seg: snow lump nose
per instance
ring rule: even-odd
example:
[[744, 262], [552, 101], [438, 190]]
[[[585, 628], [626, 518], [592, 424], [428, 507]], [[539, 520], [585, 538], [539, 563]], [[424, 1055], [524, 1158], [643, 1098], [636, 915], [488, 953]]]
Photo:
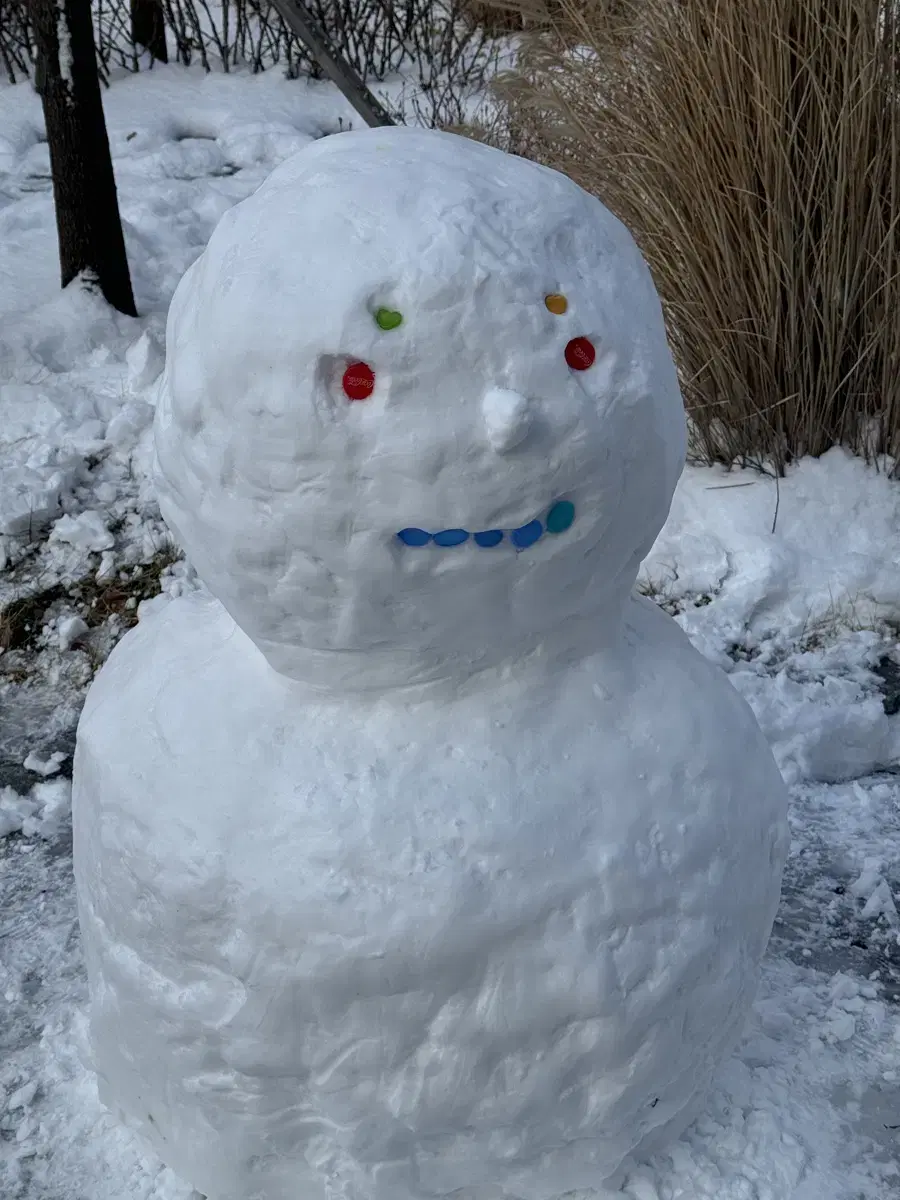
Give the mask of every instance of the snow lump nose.
[[501, 388], [491, 388], [486, 393], [482, 402], [482, 410], [487, 437], [490, 445], [499, 454], [510, 450], [520, 443], [527, 435], [531, 426], [532, 414], [528, 399], [519, 392]]

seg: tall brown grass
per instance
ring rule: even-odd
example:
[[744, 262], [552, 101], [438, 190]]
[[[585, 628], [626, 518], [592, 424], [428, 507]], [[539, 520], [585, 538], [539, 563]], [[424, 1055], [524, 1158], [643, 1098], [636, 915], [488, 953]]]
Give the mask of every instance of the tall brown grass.
[[790, 459], [841, 444], [869, 457], [900, 454], [900, 37], [896, 0], [638, 0], [558, 0], [552, 12], [538, 0], [523, 0], [517, 5], [542, 32], [524, 37], [518, 69], [499, 84], [511, 146], [566, 172], [606, 202], [633, 231], [653, 270], [665, 309], [691, 421], [694, 453], [704, 461], [768, 464], [781, 472]]

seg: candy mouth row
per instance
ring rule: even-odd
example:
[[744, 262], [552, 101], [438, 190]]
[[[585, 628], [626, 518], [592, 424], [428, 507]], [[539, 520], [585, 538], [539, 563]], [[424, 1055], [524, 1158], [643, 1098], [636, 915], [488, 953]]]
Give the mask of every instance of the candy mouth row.
[[445, 529], [434, 533], [415, 527], [408, 527], [399, 531], [396, 536], [404, 545], [417, 548], [433, 544], [443, 548], [459, 547], [472, 539], [478, 547], [495, 548], [507, 540], [519, 551], [533, 545], [546, 533], [557, 535], [569, 529], [575, 518], [575, 508], [571, 501], [561, 499], [552, 505], [544, 520], [536, 519], [514, 530], [491, 529], [472, 533], [462, 528]]

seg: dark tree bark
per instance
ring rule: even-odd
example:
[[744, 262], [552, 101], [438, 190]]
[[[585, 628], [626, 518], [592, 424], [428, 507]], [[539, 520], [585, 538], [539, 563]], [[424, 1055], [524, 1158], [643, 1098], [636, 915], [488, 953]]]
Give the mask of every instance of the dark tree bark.
[[106, 300], [123, 314], [136, 316], [102, 102], [94, 42], [90, 0], [29, 0], [36, 47], [36, 86], [41, 96], [49, 146], [63, 288], [82, 274], [96, 283]]
[[144, 47], [154, 60], [164, 63], [168, 63], [165, 22], [161, 0], [131, 0], [131, 16], [132, 36], [135, 43]]

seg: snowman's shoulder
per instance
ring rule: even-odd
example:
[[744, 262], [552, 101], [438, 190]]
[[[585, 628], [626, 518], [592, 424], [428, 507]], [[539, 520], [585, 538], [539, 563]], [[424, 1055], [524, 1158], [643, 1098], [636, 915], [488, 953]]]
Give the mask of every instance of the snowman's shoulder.
[[648, 598], [633, 596], [625, 616], [623, 655], [618, 661], [612, 688], [622, 723], [635, 741], [651, 742], [657, 752], [688, 746], [708, 751], [718, 758], [741, 748], [748, 753], [758, 749], [768, 760], [770, 753], [752, 710], [721, 668], [699, 652], [676, 622]]
[[205, 717], [213, 721], [237, 699], [262, 690], [271, 671], [262, 656], [221, 605], [203, 590], [170, 600], [147, 615], [118, 643], [91, 686], [80, 721], [78, 739], [94, 742], [117, 739], [130, 730], [134, 735], [134, 748], [150, 726], [157, 726], [164, 717], [168, 724], [174, 712], [181, 711], [189, 724], [203, 724]]
[[725, 672], [696, 649], [680, 625], [667, 613], [649, 598], [634, 593], [628, 602], [624, 618], [624, 638], [634, 666], [639, 676], [645, 673], [656, 678], [661, 685], [677, 686], [680, 680], [727, 683]]

